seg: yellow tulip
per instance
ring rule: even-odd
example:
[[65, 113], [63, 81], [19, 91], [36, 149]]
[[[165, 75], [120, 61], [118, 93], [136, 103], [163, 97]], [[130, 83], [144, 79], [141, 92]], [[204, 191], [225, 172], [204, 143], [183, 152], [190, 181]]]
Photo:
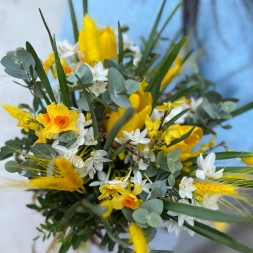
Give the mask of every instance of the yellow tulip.
[[87, 15], [85, 15], [84, 20], [83, 30], [79, 33], [79, 49], [83, 54], [84, 56], [82, 60], [85, 63], [89, 64], [90, 66], [94, 66], [97, 62], [102, 61], [102, 62], [106, 59], [113, 57], [117, 60], [116, 41], [115, 36], [112, 27], [107, 27], [103, 29], [99, 30], [96, 25], [94, 21]]
[[[131, 118], [129, 122], [124, 125], [120, 130], [117, 135], [117, 137], [123, 137], [123, 135], [122, 131], [125, 131], [130, 132], [137, 129], [137, 128], [142, 129], [144, 125], [145, 121], [146, 115], [150, 115], [152, 108], [152, 98], [151, 93], [145, 91], [142, 95], [140, 92], [136, 92], [129, 97], [130, 102], [132, 106], [132, 107], [136, 109], [136, 114]], [[109, 133], [114, 125], [122, 116], [126, 110], [127, 109], [119, 107], [117, 112], [111, 111], [108, 114], [108, 121], [107, 121], [105, 126], [107, 133]]]

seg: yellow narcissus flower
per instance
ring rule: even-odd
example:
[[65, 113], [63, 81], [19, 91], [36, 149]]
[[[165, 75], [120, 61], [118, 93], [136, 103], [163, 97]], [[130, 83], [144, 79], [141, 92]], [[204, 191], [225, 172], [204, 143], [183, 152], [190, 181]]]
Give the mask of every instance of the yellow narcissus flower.
[[134, 189], [131, 193], [129, 190], [121, 188], [118, 189], [119, 195], [114, 196], [112, 200], [111, 199], [112, 207], [115, 209], [119, 210], [125, 207], [132, 209], [134, 209], [139, 208], [143, 201], [142, 200], [137, 198], [136, 195], [140, 194], [142, 192], [142, 188], [140, 184], [138, 183], [134, 185]]
[[35, 119], [31, 114], [16, 107], [9, 105], [3, 105], [3, 108], [10, 113], [12, 117], [16, 118], [19, 122], [17, 126], [22, 127], [23, 127], [26, 132], [30, 131], [29, 130], [29, 129], [34, 130], [38, 129], [39, 125], [37, 121]]
[[[136, 113], [130, 120], [130, 121], [123, 126], [118, 133], [116, 137], [123, 137], [123, 135], [122, 131], [130, 132], [137, 129], [137, 128], [142, 129], [144, 125], [146, 115], [150, 115], [152, 108], [152, 98], [151, 93], [147, 92], [141, 93], [137, 91], [136, 93], [130, 95], [129, 100], [133, 108], [135, 108], [137, 112]], [[126, 110], [127, 109], [119, 107], [117, 112], [111, 111], [108, 114], [108, 119], [105, 125], [105, 126], [107, 133], [109, 133], [114, 125], [122, 116]]]
[[173, 80], [173, 78], [179, 74], [182, 64], [182, 60], [178, 55], [175, 60], [175, 65], [170, 68], [164, 77], [161, 83], [161, 87], [164, 88]]
[[69, 130], [78, 131], [78, 128], [76, 127], [76, 123], [79, 116], [78, 113], [73, 110], [69, 110], [64, 104], [59, 104], [52, 103], [52, 104], [47, 106], [47, 113], [45, 114], [39, 114], [36, 119], [42, 124], [43, 124], [44, 128], [42, 131], [42, 134], [45, 138], [50, 139], [56, 134], [58, 134], [62, 132], [69, 131]]
[[104, 61], [105, 59], [109, 59], [113, 56], [117, 60], [116, 41], [115, 36], [112, 27], [107, 27], [101, 30], [99, 30], [93, 20], [87, 15], [85, 15], [84, 20], [83, 30], [79, 33], [79, 49], [83, 54], [84, 56], [82, 60], [83, 62], [93, 66], [100, 61]]

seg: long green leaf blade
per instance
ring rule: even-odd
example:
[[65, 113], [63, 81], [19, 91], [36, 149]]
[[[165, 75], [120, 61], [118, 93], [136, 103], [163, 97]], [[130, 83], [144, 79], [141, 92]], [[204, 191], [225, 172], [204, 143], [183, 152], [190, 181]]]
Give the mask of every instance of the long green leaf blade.
[[253, 224], [253, 220], [252, 218], [235, 215], [230, 214], [208, 209], [205, 209], [201, 207], [189, 205], [181, 203], [173, 202], [168, 202], [164, 201], [164, 209], [172, 211], [201, 219], [205, 220], [209, 220], [213, 221], [231, 223], [240, 223]]
[[241, 244], [237, 242], [231, 237], [213, 228], [199, 222], [195, 221], [195, 225], [193, 226], [191, 226], [186, 223], [184, 226], [201, 235], [211, 240], [216, 242], [227, 246], [233, 249], [243, 253], [252, 253], [253, 251], [253, 249], [250, 248], [245, 245]]
[[[56, 100], [53, 93], [52, 88], [47, 76], [40, 60], [31, 44], [28, 42], [26, 42], [26, 50], [31, 53], [33, 57], [35, 60], [36, 64], [35, 69], [40, 79], [42, 84], [46, 90], [52, 102], [56, 102]], [[45, 100], [47, 104], [51, 104], [51, 102], [47, 99], [45, 99]]]
[[122, 33], [119, 21], [118, 23], [118, 63], [124, 62], [123, 61], [123, 40]]
[[141, 60], [139, 64], [138, 70], [141, 70], [145, 64], [150, 53], [152, 49], [153, 41], [154, 37], [156, 34], [157, 29], [159, 22], [160, 21], [164, 6], [166, 2], [166, 0], [164, 0], [158, 14], [152, 29], [149, 37], [147, 43], [146, 41], [145, 47]]
[[72, 0], [68, 0], [69, 7], [70, 11], [71, 19], [73, 31], [75, 43], [79, 42], [78, 41], [78, 37], [79, 35], [77, 22], [75, 13], [73, 5]]

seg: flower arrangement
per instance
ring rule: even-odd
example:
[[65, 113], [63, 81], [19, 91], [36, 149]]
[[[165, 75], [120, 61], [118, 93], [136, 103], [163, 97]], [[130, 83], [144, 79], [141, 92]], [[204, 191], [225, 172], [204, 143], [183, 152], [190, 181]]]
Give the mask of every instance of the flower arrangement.
[[[0, 159], [14, 158], [6, 162], [5, 169], [11, 173], [18, 173], [27, 180], [7, 182], [11, 186], [34, 190], [36, 202], [27, 206], [41, 213], [46, 219], [39, 229], [44, 240], [51, 236], [61, 244], [59, 253], [67, 252], [71, 246], [75, 249], [94, 236], [101, 239], [100, 246], [107, 246], [110, 252], [115, 248], [120, 252], [162, 252], [148, 247], [148, 243], [155, 238], [157, 228], [167, 228], [169, 233], [174, 232], [178, 235], [181, 230], [185, 230], [191, 235], [198, 233], [214, 241], [228, 246], [241, 252], [253, 252], [250, 248], [237, 242], [232, 238], [215, 228], [212, 222], [239, 223], [251, 224], [253, 220], [249, 208], [253, 203], [249, 193], [253, 185], [252, 178], [253, 170], [251, 166], [253, 153], [240, 151], [232, 152], [223, 144], [215, 145], [215, 126], [220, 125], [229, 128], [224, 122], [250, 109], [250, 104], [236, 110], [236, 99], [225, 99], [215, 91], [213, 84], [200, 75], [197, 71], [174, 84], [172, 89], [170, 85], [181, 70], [190, 54], [178, 56], [187, 38], [182, 38], [179, 42], [171, 43], [165, 56], [159, 58], [154, 49], [164, 29], [179, 5], [175, 9], [158, 32], [158, 26], [163, 8], [163, 3], [149, 37], [142, 47], [137, 46], [127, 37], [125, 29], [119, 25], [116, 33], [111, 26], [100, 29], [87, 13], [87, 2], [83, 1], [85, 13], [82, 31], [78, 31], [72, 1], [69, 2], [76, 45], [71, 45], [68, 41], [57, 42], [51, 33], [41, 12], [42, 19], [48, 32], [53, 50], [45, 61], [41, 61], [31, 44], [27, 41], [26, 48], [19, 48], [3, 57], [1, 61], [6, 73], [15, 78], [22, 79], [34, 96], [33, 108], [26, 104], [14, 105], [4, 104], [3, 108], [16, 118], [24, 136], [7, 142], [0, 152]], [[223, 167], [217, 166], [216, 160], [239, 158], [247, 165]], [[211, 134], [209, 142], [203, 143], [202, 136]], [[214, 152], [218, 146], [223, 146], [224, 152]], [[126, 240], [122, 234], [128, 235]]]

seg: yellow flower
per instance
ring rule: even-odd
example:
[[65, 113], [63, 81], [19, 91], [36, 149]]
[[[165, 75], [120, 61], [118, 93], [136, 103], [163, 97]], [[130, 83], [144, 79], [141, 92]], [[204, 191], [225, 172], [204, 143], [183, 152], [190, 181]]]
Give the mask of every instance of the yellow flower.
[[110, 215], [113, 209], [112, 204], [110, 200], [106, 200], [102, 202], [101, 201], [100, 206], [104, 206], [107, 207], [107, 211], [106, 209], [105, 213], [103, 213], [102, 217], [104, 218], [108, 218]]
[[37, 116], [37, 120], [45, 127], [42, 131], [42, 135], [46, 138], [51, 139], [55, 134], [59, 134], [59, 133], [71, 130], [76, 131], [78, 131], [78, 127], [77, 129], [76, 124], [78, 117], [78, 113], [73, 110], [69, 110], [64, 104], [59, 104], [51, 103], [53, 104], [47, 106], [47, 113], [45, 114], [40, 114]]
[[99, 189], [99, 190], [101, 193], [101, 194], [98, 198], [98, 200], [105, 199], [103, 198], [108, 198], [112, 196], [116, 196], [117, 195], [118, 197], [118, 192], [119, 186], [117, 185], [113, 185], [108, 184], [101, 186]]
[[117, 57], [117, 52], [116, 47], [117, 49], [116, 39], [114, 34], [114, 30], [111, 27], [107, 26], [107, 27], [99, 31], [99, 42], [101, 55], [101, 59], [102, 63], [105, 59], [115, 58], [117, 61], [118, 55]]
[[38, 129], [39, 125], [37, 121], [35, 119], [31, 114], [16, 107], [9, 105], [3, 105], [3, 108], [10, 113], [12, 117], [13, 117], [20, 121], [19, 122], [17, 126], [22, 127], [23, 127], [26, 132], [30, 131], [29, 130], [29, 129], [34, 130]]
[[[151, 93], [147, 92], [144, 92], [144, 94], [139, 93], [141, 92], [136, 92], [129, 97], [130, 102], [133, 108], [137, 110], [136, 114], [131, 118], [129, 122], [124, 125], [120, 130], [117, 135], [117, 137], [123, 137], [123, 135], [122, 131], [125, 131], [130, 132], [138, 128], [142, 129], [144, 125], [146, 115], [150, 115], [152, 108], [152, 98]], [[117, 112], [111, 111], [108, 114], [108, 119], [106, 123], [105, 122], [105, 126], [107, 133], [109, 133], [116, 122], [121, 118], [124, 113], [126, 109], [124, 108], [119, 107]]]
[[116, 41], [115, 36], [111, 27], [106, 27], [105, 29], [99, 30], [93, 20], [87, 15], [85, 15], [84, 20], [83, 30], [79, 33], [79, 49], [84, 55], [82, 61], [90, 65], [90, 66], [94, 66], [97, 62], [102, 61], [102, 63], [105, 59], [109, 59], [113, 56], [116, 60], [117, 58], [116, 45]]
[[140, 184], [138, 183], [134, 185], [134, 189], [131, 193], [129, 190], [125, 189], [119, 187], [118, 189], [119, 195], [114, 196], [112, 200], [111, 201], [113, 208], [119, 210], [125, 207], [133, 209], [139, 208], [142, 202], [143, 202], [142, 200], [137, 198], [136, 195], [140, 194], [142, 192], [142, 188]]
[[172, 125], [168, 128], [162, 133], [162, 138], [165, 142], [167, 146], [168, 145], [172, 142], [171, 141], [177, 138], [180, 138], [181, 136], [181, 134], [179, 130], [180, 126], [179, 128], [180, 125], [179, 125], [176, 124]]
[[58, 173], [55, 173], [55, 175], [50, 177], [40, 177], [32, 179], [29, 182], [29, 186], [33, 188], [46, 189], [50, 189], [66, 191], [70, 191], [72, 192], [77, 190], [83, 186], [83, 181], [81, 177], [77, 174], [71, 163], [67, 160], [63, 158], [56, 158], [54, 161], [55, 166]]
[[165, 76], [164, 77], [161, 83], [161, 87], [164, 88], [171, 82], [174, 77], [178, 75], [182, 65], [182, 60], [178, 55], [175, 60], [175, 65], [169, 69]]
[[55, 52], [51, 52], [48, 57], [48, 59], [43, 62], [43, 66], [46, 73], [48, 73], [48, 72], [55, 62], [54, 53]]
[[134, 246], [135, 252], [138, 253], [146, 253], [148, 252], [147, 245], [147, 241], [145, 237], [144, 233], [140, 227], [136, 224], [135, 223], [131, 223], [131, 225], [129, 227], [130, 238]]
[[156, 106], [156, 109], [159, 111], [168, 111], [172, 110], [172, 109], [177, 107], [183, 103], [185, 102], [185, 98], [183, 96], [182, 98], [178, 100], [173, 103], [168, 102], [170, 103], [163, 102], [163, 105], [159, 106]]
[[[182, 153], [180, 157], [180, 161], [184, 161], [191, 157], [196, 156], [199, 154], [199, 151], [193, 152], [192, 150], [199, 142], [202, 139], [203, 133], [202, 129], [198, 127], [195, 127], [191, 134], [184, 140], [170, 147], [163, 150], [165, 154], [175, 149], [180, 148], [182, 151]], [[186, 133], [189, 132], [192, 127], [193, 126], [184, 126], [176, 124], [171, 126], [172, 127], [176, 129], [180, 132], [181, 136]]]
[[246, 158], [242, 158], [241, 161], [246, 164], [249, 165], [251, 165], [252, 167], [253, 163], [253, 157], [244, 157]]
[[153, 123], [150, 116], [148, 115], [146, 115], [145, 120], [145, 125], [148, 131], [148, 136], [149, 134], [150, 139], [154, 139], [157, 135], [158, 136], [159, 131], [158, 130], [161, 124], [161, 120], [160, 118], [156, 119]]
[[144, 92], [146, 91], [144, 91], [147, 86], [150, 85], [146, 82], [146, 78], [144, 78], [144, 79], [141, 83], [140, 81], [140, 85], [138, 90], [143, 96], [144, 94]]

